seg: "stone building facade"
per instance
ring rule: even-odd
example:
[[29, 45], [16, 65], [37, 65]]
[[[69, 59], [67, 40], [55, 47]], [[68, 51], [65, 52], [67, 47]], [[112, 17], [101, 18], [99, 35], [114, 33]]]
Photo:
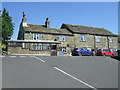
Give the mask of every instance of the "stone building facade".
[[75, 47], [79, 48], [84, 47], [88, 48], [89, 50], [93, 49], [95, 50], [99, 48], [117, 49], [118, 44], [117, 41], [117, 36], [109, 31], [105, 29], [101, 28], [90, 27], [77, 25], [66, 24], [62, 24], [61, 28], [60, 29], [50, 28], [50, 23], [49, 18], [46, 18], [45, 25], [39, 25], [27, 24], [26, 17], [25, 13], [23, 13], [23, 17], [20, 26], [17, 40], [9, 40], [8, 46], [8, 50], [9, 54], [33, 54], [48, 55], [52, 55], [53, 52], [51, 51], [55, 51], [54, 53], [54, 55], [56, 51], [56, 55], [60, 56], [62, 55], [69, 56], [71, 52], [71, 50]]
[[74, 45], [71, 45], [76, 47], [78, 48], [85, 47], [96, 50], [99, 48], [113, 49], [117, 49], [118, 47], [118, 40], [117, 35], [116, 35], [109, 31], [105, 29], [101, 28], [90, 27], [86, 26], [76, 25], [67, 24], [63, 24], [61, 27], [62, 29], [66, 29], [72, 33], [73, 35], [74, 33], [74, 37], [73, 39]]

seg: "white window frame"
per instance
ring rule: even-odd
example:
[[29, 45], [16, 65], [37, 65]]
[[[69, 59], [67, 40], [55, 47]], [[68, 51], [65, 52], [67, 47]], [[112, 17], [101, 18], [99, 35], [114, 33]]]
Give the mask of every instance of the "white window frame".
[[60, 41], [66, 41], [66, 36], [62, 35], [60, 37]]
[[65, 54], [67, 51], [66, 47], [61, 47], [62, 51], [64, 51]]
[[112, 37], [108, 37], [109, 42], [113, 42]]
[[[42, 34], [34, 33], [33, 36], [33, 40], [42, 40]], [[36, 36], [35, 37], [35, 35], [36, 35]]]
[[25, 48], [25, 43], [22, 43], [22, 48]]
[[96, 42], [100, 42], [101, 37], [99, 36], [95, 36], [95, 40]]
[[86, 35], [80, 35], [80, 41], [86, 41]]

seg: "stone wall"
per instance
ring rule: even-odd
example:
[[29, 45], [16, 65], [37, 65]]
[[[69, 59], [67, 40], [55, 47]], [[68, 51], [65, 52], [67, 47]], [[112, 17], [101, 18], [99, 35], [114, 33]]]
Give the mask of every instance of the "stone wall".
[[96, 42], [95, 40], [95, 44], [96, 48], [106, 48], [107, 49], [108, 48], [108, 44], [107, 37], [105, 36], [100, 36], [100, 42]]
[[33, 40], [33, 34], [29, 33], [25, 33], [24, 36], [24, 40]]
[[120, 50], [120, 43], [118, 43], [118, 50]]
[[[45, 51], [40, 50], [36, 50], [24, 49], [21, 47], [8, 47], [8, 54], [12, 55], [13, 54], [24, 54], [28, 55], [27, 54], [34, 55], [38, 54], [36, 55], [49, 55], [50, 56], [51, 55], [51, 51], [49, 50], [43, 50]], [[61, 56], [61, 51], [57, 51], [57, 56]]]
[[110, 48], [114, 48], [117, 49], [118, 47], [118, 37], [112, 37], [112, 40], [114, 41], [110, 42], [109, 41], [109, 46]]
[[[109, 48], [116, 48], [116, 50], [118, 46], [117, 43], [118, 45], [118, 41], [117, 37], [112, 37], [112, 42], [108, 42], [107, 36], [100, 36], [100, 42], [96, 42], [94, 38], [96, 37], [93, 35], [91, 35], [87, 34], [86, 37], [86, 41], [80, 41], [80, 34], [75, 34], [74, 37], [71, 42], [69, 40], [69, 43], [73, 44], [71, 43], [75, 43], [72, 45], [75, 46], [78, 48], [82, 47], [95, 48], [93, 47], [100, 48], [108, 48], [108, 45], [109, 45]], [[109, 43], [109, 44], [108, 44], [108, 43]]]
[[[54, 41], [57, 37], [58, 40], [57, 41], [61, 42], [61, 46], [65, 46], [66, 47], [69, 42], [72, 43], [71, 45], [74, 43], [73, 36], [66, 36], [66, 41], [60, 41], [60, 35], [54, 35], [46, 34], [42, 34], [42, 40], [53, 40]], [[33, 32], [32, 34], [28, 33], [25, 33], [25, 40], [33, 40]]]
[[94, 46], [94, 39], [93, 35], [86, 35], [86, 41], [81, 41], [80, 38], [80, 34], [75, 34], [73, 41], [74, 41], [74, 46], [76, 46], [78, 48], [85, 47], [89, 47], [93, 48]]
[[[117, 49], [118, 47], [118, 42], [116, 41], [118, 41], [117, 37], [112, 37], [112, 42], [108, 42], [107, 36], [100, 36], [100, 42], [97, 42], [94, 40], [95, 36], [93, 35], [86, 34], [86, 41], [80, 41], [80, 34], [74, 34], [74, 36], [66, 36], [66, 41], [60, 41], [60, 35], [54, 35], [46, 34], [42, 34], [42, 40], [55, 40], [56, 37], [60, 43], [61, 42], [60, 48], [61, 47], [66, 47], [66, 51], [68, 51], [64, 54], [67, 56], [70, 55], [70, 48], [72, 48], [76, 46], [78, 48], [85, 47], [89, 48], [94, 49], [94, 47], [99, 48], [108, 48], [108, 44], [109, 46], [109, 48], [113, 48]], [[33, 40], [33, 34], [29, 33], [25, 33], [25, 40]], [[36, 52], [31, 52], [34, 53], [38, 53]]]

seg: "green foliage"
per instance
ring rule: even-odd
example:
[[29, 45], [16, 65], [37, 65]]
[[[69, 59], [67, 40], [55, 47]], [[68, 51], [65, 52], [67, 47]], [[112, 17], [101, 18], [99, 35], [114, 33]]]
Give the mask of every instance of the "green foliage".
[[8, 38], [12, 36], [14, 28], [14, 24], [12, 22], [12, 17], [9, 16], [9, 14], [5, 8], [4, 9], [2, 13], [2, 38], [4, 41], [9, 39]]

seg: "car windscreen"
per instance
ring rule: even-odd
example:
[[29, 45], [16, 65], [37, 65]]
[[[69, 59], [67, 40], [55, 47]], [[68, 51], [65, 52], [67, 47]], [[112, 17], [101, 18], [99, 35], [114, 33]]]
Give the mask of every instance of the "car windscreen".
[[105, 51], [109, 52], [111, 51], [107, 49], [103, 49], [103, 51]]

